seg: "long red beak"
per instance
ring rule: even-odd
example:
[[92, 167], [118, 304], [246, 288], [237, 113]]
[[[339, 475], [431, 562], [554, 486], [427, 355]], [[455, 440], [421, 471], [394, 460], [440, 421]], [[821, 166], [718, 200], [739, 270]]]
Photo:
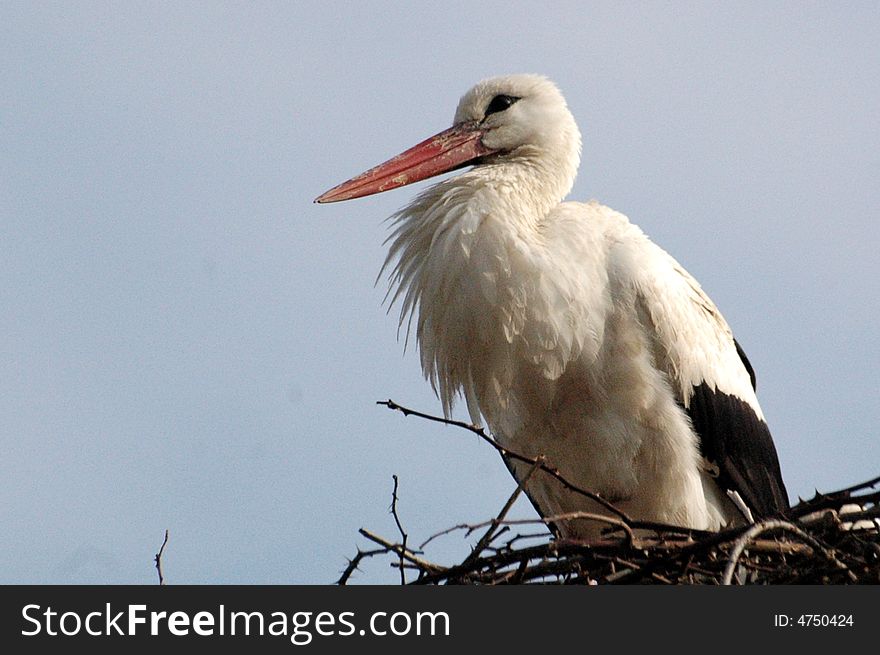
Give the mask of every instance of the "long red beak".
[[465, 122], [456, 125], [429, 138], [387, 161], [333, 188], [316, 198], [317, 203], [337, 202], [379, 193], [426, 179], [465, 165], [482, 156], [496, 152], [482, 144], [481, 139], [486, 131], [475, 122]]

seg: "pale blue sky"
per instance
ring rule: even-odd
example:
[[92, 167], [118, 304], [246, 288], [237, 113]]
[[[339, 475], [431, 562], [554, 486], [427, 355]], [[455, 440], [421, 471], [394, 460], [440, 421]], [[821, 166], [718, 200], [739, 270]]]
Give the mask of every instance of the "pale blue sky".
[[[0, 582], [153, 583], [152, 558], [167, 527], [172, 532], [164, 571], [172, 583], [321, 583], [334, 581], [359, 542], [359, 526], [395, 536], [388, 508], [392, 473], [400, 476], [400, 514], [414, 541], [453, 524], [492, 517], [514, 486], [498, 456], [468, 433], [401, 417], [373, 404], [387, 397], [426, 411], [440, 412], [412, 351], [405, 355], [374, 279], [384, 258], [385, 218], [408, 200], [417, 186], [333, 207], [311, 204], [317, 194], [450, 124], [459, 95], [484, 76], [516, 72], [542, 72], [557, 81], [584, 133], [584, 161], [572, 198], [596, 198], [627, 214], [696, 276], [727, 317], [757, 370], [761, 397], [792, 497], [838, 488], [880, 474], [880, 345], [880, 278], [876, 271], [880, 233], [880, 7], [875, 3], [462, 3], [322, 2], [292, 3], [3, 3], [0, 7], [0, 481]], [[446, 561], [468, 552], [468, 542], [452, 535], [428, 554]], [[385, 561], [368, 563], [359, 581], [392, 582], [397, 578]]]

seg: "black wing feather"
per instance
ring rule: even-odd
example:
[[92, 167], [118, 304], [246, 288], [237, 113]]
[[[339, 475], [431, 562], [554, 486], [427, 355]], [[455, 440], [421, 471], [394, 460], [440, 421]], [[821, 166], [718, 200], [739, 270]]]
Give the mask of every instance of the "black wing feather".
[[734, 344], [741, 361], [748, 372], [753, 390], [757, 390], [756, 381], [756, 375], [754, 370], [744, 351], [739, 343], [734, 338]]
[[[738, 492], [756, 519], [783, 514], [789, 507], [789, 499], [782, 477], [777, 453], [767, 425], [747, 402], [735, 396], [723, 393], [704, 382], [694, 388], [687, 411], [700, 440], [701, 455], [719, 468], [718, 483], [721, 488]], [[753, 388], [756, 384], [754, 371], [739, 344], [734, 342], [744, 366], [750, 375]]]

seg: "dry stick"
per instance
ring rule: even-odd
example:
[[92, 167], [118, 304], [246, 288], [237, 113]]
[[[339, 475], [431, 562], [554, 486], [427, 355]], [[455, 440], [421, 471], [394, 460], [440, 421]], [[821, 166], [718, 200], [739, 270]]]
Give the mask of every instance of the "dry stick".
[[[870, 503], [880, 503], [880, 490], [859, 496], [853, 496], [848, 492], [834, 492], [826, 495], [822, 495], [807, 501], [803, 501], [788, 511], [787, 514], [790, 518], [798, 519], [808, 514], [830, 508], [839, 508], [841, 501], [847, 501], [863, 505]], [[851, 488], [864, 488], [864, 482], [863, 485], [857, 485]]]
[[366, 538], [384, 547], [387, 552], [392, 552], [401, 556], [406, 560], [414, 564], [423, 570], [435, 573], [444, 571], [446, 567], [441, 566], [420, 558], [407, 549], [405, 549], [399, 544], [395, 544], [363, 528], [359, 528], [359, 533]]
[[[597, 502], [610, 512], [616, 515], [631, 528], [638, 529], [652, 530], [656, 532], [673, 532], [693, 536], [711, 534], [706, 531], [650, 521], [633, 520], [624, 512], [597, 494], [576, 486], [559, 473], [558, 469], [542, 464], [539, 468], [553, 477], [567, 489]], [[536, 458], [532, 458], [510, 450], [502, 446], [486, 433], [484, 429], [465, 422], [431, 415], [404, 407], [389, 399], [388, 401], [376, 401], [376, 404], [385, 406], [392, 410], [399, 411], [406, 416], [411, 415], [431, 421], [465, 429], [477, 435], [502, 455], [532, 465], [536, 463]], [[446, 533], [441, 531], [437, 536]], [[454, 526], [450, 531], [458, 528]]]
[[[521, 549], [500, 552], [491, 559], [490, 563], [498, 570], [512, 564], [520, 564], [524, 560], [529, 561], [535, 559], [544, 561], [550, 558], [563, 558], [585, 554], [591, 556], [603, 549], [574, 542], [560, 542], [552, 541], [547, 543]], [[424, 576], [414, 584], [429, 584], [452, 580], [460, 580], [462, 576], [469, 577], [477, 573], [472, 566], [455, 565], [441, 572]], [[483, 561], [482, 566], [488, 562]]]
[[503, 549], [510, 550], [514, 550], [514, 544], [519, 541], [524, 541], [536, 539], [546, 540], [546, 533], [542, 532], [540, 533], [517, 533], [510, 537], [502, 546]]
[[[407, 551], [407, 542], [408, 536], [403, 529], [397, 513], [397, 502], [398, 478], [396, 474], [392, 474], [394, 484], [392, 494], [392, 501], [390, 510], [402, 538], [402, 552]], [[399, 553], [400, 563], [400, 570], [401, 586], [406, 584], [404, 565], [404, 559], [403, 555]]]
[[[520, 461], [527, 464], [534, 465], [537, 460], [501, 446], [496, 440], [486, 433], [484, 429], [465, 422], [431, 415], [404, 407], [390, 399], [386, 401], [376, 401], [376, 404], [385, 406], [392, 410], [399, 411], [406, 416], [414, 416], [428, 420], [462, 428], [474, 433], [490, 445], [504, 457]], [[559, 473], [558, 469], [542, 463], [539, 468], [556, 479], [568, 490], [593, 500], [628, 524], [632, 523], [630, 517], [598, 494], [581, 488], [572, 483]]]
[[476, 528], [469, 524], [462, 523], [450, 527], [431, 535], [419, 546], [419, 550], [423, 551], [430, 542], [440, 537], [451, 533], [458, 530], [471, 530]]
[[[419, 548], [422, 548], [435, 538], [448, 534], [457, 530], [467, 530], [469, 533], [488, 526], [496, 527], [501, 525], [505, 526], [547, 524], [559, 521], [586, 520], [591, 520], [608, 524], [625, 532], [627, 538], [625, 543], [627, 547], [633, 545], [635, 538], [633, 531], [625, 522], [602, 514], [580, 511], [575, 511], [531, 519], [504, 519], [500, 517], [473, 524], [459, 524], [437, 533], [428, 538]], [[594, 545], [589, 543], [576, 540], [558, 540], [550, 543], [568, 543], [585, 546]], [[530, 537], [539, 537], [544, 535], [530, 535]], [[462, 565], [466, 564], [469, 560], [465, 560]], [[520, 538], [519, 534], [514, 539]]]
[[872, 489], [880, 483], [880, 475], [870, 480], [839, 490], [823, 494], [817, 491], [814, 497], [808, 500], [802, 500], [786, 514], [791, 517], [798, 518], [804, 515], [818, 510], [836, 506], [841, 499], [850, 499], [854, 502], [864, 503], [869, 502], [875, 503], [880, 502], [880, 491], [860, 496], [851, 496], [855, 492], [867, 489]]
[[[504, 523], [504, 517], [519, 495], [524, 489], [525, 484], [535, 471], [539, 468], [544, 458], [540, 456], [526, 475], [517, 487], [495, 519], [475, 524], [458, 524], [433, 534], [428, 537], [418, 548], [422, 551], [432, 540], [459, 530], [468, 530], [467, 535], [478, 529], [494, 523], [499, 525]], [[479, 550], [483, 550], [491, 540], [487, 540], [481, 547], [478, 542]], [[547, 521], [539, 520], [535, 522], [547, 524]], [[494, 525], [490, 530], [494, 530]]]
[[[838, 512], [838, 518], [842, 523], [854, 524], [861, 521], [872, 521], [876, 527], [880, 525], [875, 521], [880, 518], [880, 506], [876, 506], [870, 509], [863, 509], [859, 511], [847, 511], [842, 513]], [[874, 526], [871, 528], [850, 528], [855, 530], [864, 529], [872, 529]]]
[[166, 529], [163, 542], [158, 552], [155, 556], [155, 565], [158, 574], [159, 584], [161, 586], [165, 585], [165, 582], [162, 567], [162, 558], [164, 550], [169, 538], [169, 531]]
[[501, 523], [512, 506], [524, 489], [525, 485], [535, 472], [544, 463], [544, 455], [537, 457], [535, 462], [517, 486], [495, 519], [491, 520], [489, 528], [480, 539], [473, 550], [465, 559], [461, 564], [466, 566], [476, 560], [482, 551], [486, 548], [493, 538], [497, 528]]
[[344, 570], [336, 584], [340, 586], [345, 585], [358, 567], [361, 560], [372, 556], [384, 554], [390, 551], [386, 548], [382, 548], [369, 551], [364, 551], [358, 550], [354, 558], [350, 559], [346, 569]]
[[[573, 541], [552, 541], [538, 545], [526, 547], [518, 550], [508, 549], [500, 550], [491, 557], [481, 559], [470, 565], [458, 564], [438, 573], [425, 575], [414, 584], [438, 584], [444, 581], [472, 579], [476, 575], [479, 580], [493, 582], [490, 572], [480, 574], [480, 570], [488, 566], [498, 571], [512, 564], [524, 565], [533, 560], [539, 560], [544, 563], [529, 566], [527, 578], [537, 577], [532, 572], [539, 569], [552, 573], [559, 568], [561, 574], [571, 573], [565, 569], [566, 565], [562, 560], [584, 557], [591, 559], [605, 557], [601, 553], [618, 553], [620, 549], [620, 542], [589, 543]], [[590, 515], [586, 513], [570, 513], [546, 518], [546, 520], [559, 520], [583, 518], [594, 518], [601, 521], [615, 521], [616, 519], [602, 515]], [[539, 523], [542, 519], [505, 520], [504, 524], [516, 524]], [[551, 565], [547, 563], [548, 559], [561, 560]], [[537, 578], [544, 574], [539, 572]]]
[[[559, 543], [556, 552], [545, 545], [523, 551], [508, 553], [503, 561], [499, 556], [488, 563], [495, 564], [499, 574], [493, 578], [486, 574], [479, 574], [474, 566], [469, 570], [451, 569], [449, 575], [453, 580], [478, 574], [482, 583], [506, 583], [513, 579], [527, 580], [548, 576], [585, 575], [608, 584], [624, 584], [651, 579], [666, 584], [674, 582], [669, 574], [676, 575], [675, 571], [665, 567], [659, 570], [651, 565], [653, 555], [648, 552], [632, 552], [628, 557], [612, 545], [586, 547], [571, 543], [567, 544]], [[757, 540], [748, 545], [749, 551], [756, 550], [769, 553], [792, 554], [806, 554], [814, 552], [810, 546], [800, 543], [780, 543], [768, 540]], [[603, 561], [611, 565], [626, 566], [625, 570], [600, 573], [594, 566]], [[657, 548], [666, 548], [682, 556], [683, 550], [678, 543], [658, 544]], [[513, 576], [504, 570], [505, 566], [518, 563], [521, 568], [526, 561], [526, 568]], [[708, 577], [715, 578], [721, 576], [719, 572], [684, 566]], [[676, 576], [679, 581], [688, 573], [686, 569]], [[587, 564], [587, 568], [581, 571], [577, 566], [577, 562]], [[539, 560], [539, 563], [529, 564], [532, 560]], [[682, 568], [679, 563], [674, 569]], [[438, 582], [436, 577], [431, 581]]]
[[764, 532], [771, 530], [781, 530], [789, 532], [797, 536], [816, 552], [824, 556], [829, 562], [835, 562], [840, 568], [847, 568], [836, 559], [833, 554], [812, 537], [790, 522], [781, 520], [768, 520], [756, 524], [747, 530], [738, 538], [730, 555], [721, 581], [721, 585], [731, 585], [733, 575], [737, 564], [743, 552], [751, 541], [757, 536]]
[[856, 491], [859, 491], [863, 489], [872, 488], [880, 484], [880, 475], [870, 480], [826, 494], [820, 494], [823, 496], [829, 496], [840, 497], [846, 494], [850, 494]]

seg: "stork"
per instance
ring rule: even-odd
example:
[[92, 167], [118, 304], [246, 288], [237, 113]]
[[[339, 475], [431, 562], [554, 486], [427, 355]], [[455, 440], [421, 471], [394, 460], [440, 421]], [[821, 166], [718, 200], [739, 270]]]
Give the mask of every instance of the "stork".
[[[515, 75], [485, 79], [462, 96], [451, 127], [316, 198], [317, 203], [331, 203], [386, 191], [456, 169], [472, 168], [428, 187], [392, 217], [393, 230], [383, 271], [389, 272], [389, 302], [400, 304], [400, 325], [414, 326], [424, 371], [448, 417], [457, 398], [463, 397], [474, 425], [486, 424], [502, 446], [532, 457], [542, 456], [569, 482], [600, 495], [632, 518], [706, 530], [783, 513], [789, 506], [777, 454], [756, 394], [754, 371], [720, 312], [691, 275], [623, 215], [597, 202], [563, 202], [573, 185], [580, 159], [581, 133], [555, 84], [539, 75]], [[601, 504], [567, 490], [546, 472], [530, 476], [524, 488], [535, 507], [560, 537], [595, 538], [602, 527], [597, 521], [552, 519], [569, 512], [609, 513]], [[521, 481], [530, 468], [521, 462], [507, 461], [513, 476]]]

